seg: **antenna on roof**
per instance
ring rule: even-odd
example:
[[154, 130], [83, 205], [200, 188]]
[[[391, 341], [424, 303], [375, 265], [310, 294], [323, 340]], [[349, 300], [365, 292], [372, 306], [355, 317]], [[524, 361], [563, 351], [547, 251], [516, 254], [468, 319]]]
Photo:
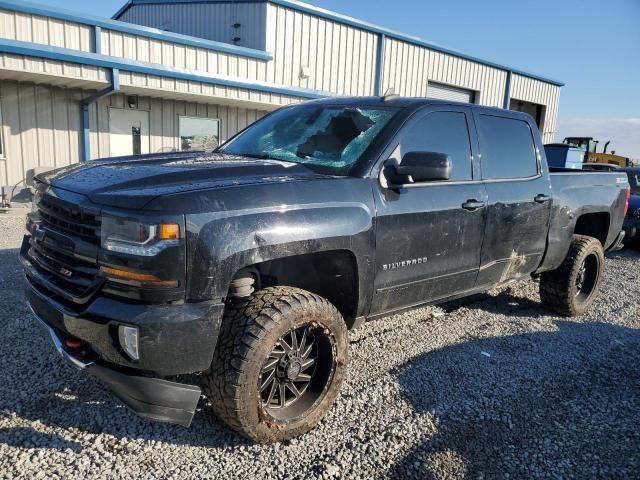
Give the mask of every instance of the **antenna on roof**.
[[384, 102], [389, 102], [394, 101], [400, 99], [400, 95], [395, 93], [394, 87], [390, 87], [385, 93], [383, 97], [382, 98]]

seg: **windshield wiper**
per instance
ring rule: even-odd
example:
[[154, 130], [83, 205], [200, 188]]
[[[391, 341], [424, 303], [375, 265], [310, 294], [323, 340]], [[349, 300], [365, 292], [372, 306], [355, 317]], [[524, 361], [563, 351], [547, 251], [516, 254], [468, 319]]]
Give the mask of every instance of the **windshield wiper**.
[[266, 154], [244, 153], [240, 153], [242, 154], [233, 154], [236, 155], [251, 158], [262, 160], [269, 160], [281, 162], [286, 163], [295, 164], [296, 162], [289, 161]]

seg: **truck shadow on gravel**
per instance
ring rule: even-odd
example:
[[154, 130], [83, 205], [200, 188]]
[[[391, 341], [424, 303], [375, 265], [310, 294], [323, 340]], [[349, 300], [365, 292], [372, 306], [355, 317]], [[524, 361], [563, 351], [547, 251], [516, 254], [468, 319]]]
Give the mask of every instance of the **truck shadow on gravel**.
[[21, 448], [53, 449], [62, 450], [71, 450], [77, 453], [82, 451], [82, 445], [77, 442], [67, 440], [59, 435], [39, 432], [31, 428], [21, 427], [15, 428], [0, 428], [0, 444]]
[[432, 414], [439, 433], [418, 443], [390, 472], [391, 478], [505, 478], [508, 474], [513, 478], [552, 477], [565, 478], [633, 478], [640, 469], [640, 331], [608, 324], [556, 321], [557, 330], [553, 331], [475, 340], [432, 352], [414, 359], [395, 373], [405, 397], [419, 414]]

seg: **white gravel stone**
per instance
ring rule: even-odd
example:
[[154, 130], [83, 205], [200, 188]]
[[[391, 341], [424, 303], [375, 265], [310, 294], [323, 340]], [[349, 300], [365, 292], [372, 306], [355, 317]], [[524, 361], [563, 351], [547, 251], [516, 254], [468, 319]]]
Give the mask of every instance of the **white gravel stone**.
[[536, 282], [525, 282], [452, 305], [425, 308], [369, 323], [351, 335], [351, 361], [348, 377], [339, 400], [319, 427], [301, 438], [278, 445], [261, 446], [248, 443], [199, 410], [190, 429], [151, 423], [132, 414], [92, 379], [65, 365], [35, 322], [24, 302], [17, 256], [24, 228], [23, 216], [0, 216], [0, 478], [236, 478], [240, 479], [383, 478], [636, 478], [640, 469], [640, 259], [638, 252], [621, 252], [608, 257], [605, 287], [593, 311], [579, 319], [563, 319], [540, 308]]

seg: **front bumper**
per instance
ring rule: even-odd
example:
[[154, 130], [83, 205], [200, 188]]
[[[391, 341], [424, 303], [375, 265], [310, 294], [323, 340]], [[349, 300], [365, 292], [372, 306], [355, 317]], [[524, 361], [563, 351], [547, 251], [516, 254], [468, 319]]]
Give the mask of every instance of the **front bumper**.
[[[84, 306], [72, 305], [43, 288], [28, 272], [33, 266], [24, 254], [20, 258], [25, 272], [25, 293], [29, 306], [42, 325], [47, 329], [58, 352], [74, 366], [98, 378], [120, 399], [136, 413], [146, 418], [187, 426], [191, 423], [201, 392], [200, 387], [172, 382], [161, 378], [204, 371], [210, 368], [217, 343], [224, 308], [224, 304], [196, 303], [149, 305], [99, 295]], [[133, 360], [128, 357], [119, 342], [118, 329], [122, 325], [138, 327], [140, 360]]]
[[43, 320], [32, 308], [33, 313], [43, 327], [47, 330], [56, 349], [61, 356], [72, 365], [78, 369], [83, 370], [101, 380], [111, 391], [118, 398], [136, 413], [141, 416], [152, 420], [177, 424], [187, 427], [191, 424], [202, 390], [196, 386], [182, 384], [156, 378], [145, 377], [126, 374], [106, 367], [97, 363], [81, 351], [74, 351], [66, 348], [58, 333]]
[[[210, 367], [217, 341], [224, 308], [224, 304], [196, 303], [153, 305], [131, 303], [100, 295], [79, 310], [65, 304], [45, 291], [26, 274], [25, 279], [25, 294], [31, 307], [44, 322], [65, 336], [79, 340], [89, 345], [93, 356], [103, 362], [146, 372], [155, 376], [169, 376], [204, 371]], [[121, 347], [118, 338], [118, 328], [122, 325], [137, 327], [139, 332], [140, 361], [131, 360]], [[21, 256], [24, 270], [30, 268], [29, 260]]]

